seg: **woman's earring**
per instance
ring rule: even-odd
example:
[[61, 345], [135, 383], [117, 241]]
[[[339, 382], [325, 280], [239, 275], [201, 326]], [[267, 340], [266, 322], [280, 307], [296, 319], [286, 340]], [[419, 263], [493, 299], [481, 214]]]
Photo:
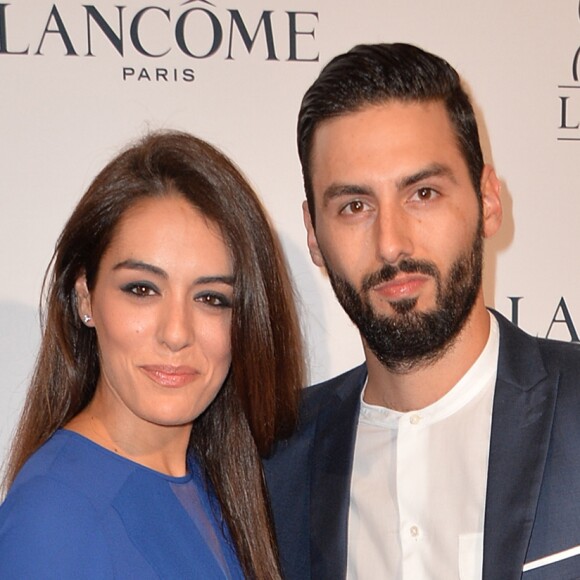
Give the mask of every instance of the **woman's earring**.
[[82, 318], [84, 324], [87, 325], [92, 319], [92, 317], [90, 315], [86, 314], [84, 314]]

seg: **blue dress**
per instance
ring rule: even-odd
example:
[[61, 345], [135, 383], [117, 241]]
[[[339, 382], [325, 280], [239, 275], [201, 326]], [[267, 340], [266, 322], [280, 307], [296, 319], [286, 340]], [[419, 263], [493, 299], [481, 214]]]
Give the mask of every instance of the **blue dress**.
[[167, 476], [112, 453], [82, 436], [67, 430], [58, 430], [23, 466], [0, 509], [0, 578], [7, 579], [139, 579], [157, 578], [178, 579], [242, 579], [243, 575], [226, 524], [221, 515], [218, 502], [195, 461], [189, 461], [190, 473], [183, 477]]

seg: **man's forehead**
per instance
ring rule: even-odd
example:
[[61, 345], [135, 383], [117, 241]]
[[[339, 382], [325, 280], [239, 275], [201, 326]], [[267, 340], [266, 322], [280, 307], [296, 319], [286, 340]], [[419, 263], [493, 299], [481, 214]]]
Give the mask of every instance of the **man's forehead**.
[[439, 113], [443, 113], [449, 118], [445, 104], [444, 99], [408, 99], [388, 98], [388, 99], [365, 102], [351, 109], [343, 111], [339, 113], [320, 120], [317, 124], [314, 132], [314, 136], [320, 128], [327, 126], [345, 119], [355, 119], [366, 114], [374, 111], [406, 109], [411, 110], [419, 110], [427, 112]]
[[[414, 171], [426, 164], [446, 161], [436, 157], [445, 153], [462, 156], [455, 131], [445, 107], [441, 101], [388, 101], [383, 103], [369, 105], [363, 108], [324, 120], [317, 128], [314, 134], [311, 156], [311, 164], [313, 176], [328, 169], [328, 165], [332, 165], [334, 169], [347, 169], [383, 160], [387, 165], [392, 158], [400, 162], [407, 157], [411, 165], [410, 171]], [[418, 160], [415, 168], [414, 157]]]

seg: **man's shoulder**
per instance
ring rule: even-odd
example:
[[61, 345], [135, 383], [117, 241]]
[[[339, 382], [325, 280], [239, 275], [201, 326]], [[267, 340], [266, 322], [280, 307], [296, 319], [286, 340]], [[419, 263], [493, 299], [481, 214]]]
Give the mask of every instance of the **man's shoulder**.
[[538, 344], [548, 377], [554, 377], [558, 385], [558, 396], [560, 413], [572, 413], [576, 422], [577, 413], [580, 408], [580, 343], [563, 342], [549, 339], [538, 338]]
[[574, 342], [565, 342], [557, 340], [542, 338], [537, 338], [538, 344], [546, 364], [558, 368], [564, 369], [569, 368], [578, 369], [580, 366], [580, 343]]
[[504, 351], [508, 351], [510, 357], [521, 357], [529, 362], [534, 350], [538, 353], [547, 371], [572, 369], [577, 371], [580, 367], [580, 343], [574, 342], [567, 342], [534, 336], [531, 335], [512, 323], [496, 312], [493, 312], [500, 326], [500, 343], [503, 347]]
[[300, 413], [300, 420], [299, 425], [303, 426], [316, 418], [320, 411], [339, 404], [362, 390], [367, 374], [366, 364], [362, 364], [339, 375], [320, 383], [308, 387], [303, 390]]
[[498, 378], [505, 382], [515, 384], [525, 391], [540, 385], [552, 392], [557, 392], [558, 409], [562, 412], [570, 412], [573, 408], [575, 414], [580, 405], [580, 344], [532, 336], [494, 312], [500, 326], [500, 349], [498, 365]]
[[366, 365], [362, 364], [333, 378], [306, 388], [302, 392], [299, 418], [296, 430], [289, 438], [278, 442], [271, 457], [265, 461], [267, 470], [280, 463], [284, 464], [291, 455], [295, 460], [300, 456], [304, 461], [309, 454], [317, 431], [319, 419], [323, 412], [328, 419], [332, 417], [343, 405], [347, 405], [354, 416], [357, 410], [358, 396], [364, 385], [367, 373]]

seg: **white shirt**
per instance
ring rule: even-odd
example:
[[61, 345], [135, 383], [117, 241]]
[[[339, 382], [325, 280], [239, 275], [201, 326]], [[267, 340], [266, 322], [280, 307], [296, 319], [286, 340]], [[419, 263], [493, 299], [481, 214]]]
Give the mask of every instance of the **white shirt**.
[[438, 401], [419, 411], [402, 413], [361, 402], [354, 456], [349, 514], [347, 579], [352, 580], [396, 579], [407, 580], [481, 580], [483, 553], [483, 532], [492, 407], [499, 348], [499, 328], [492, 315], [488, 342], [477, 360], [456, 385]]

